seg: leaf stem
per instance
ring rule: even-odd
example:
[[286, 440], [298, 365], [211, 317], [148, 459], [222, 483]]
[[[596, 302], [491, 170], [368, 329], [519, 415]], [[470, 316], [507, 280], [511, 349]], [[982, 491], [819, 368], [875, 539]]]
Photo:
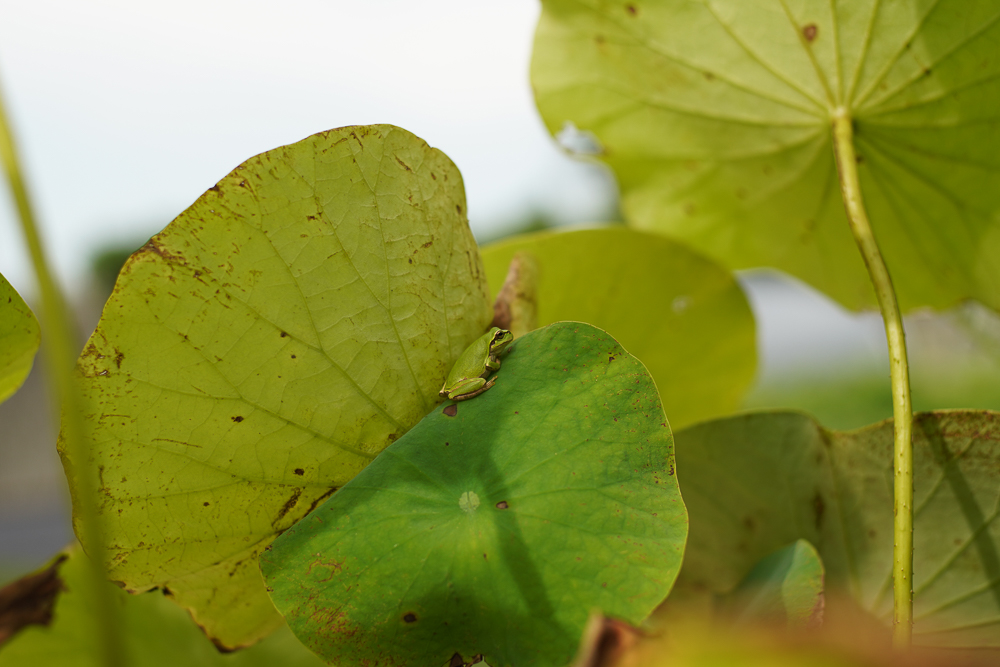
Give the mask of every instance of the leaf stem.
[[42, 242], [37, 230], [31, 204], [21, 171], [14, 139], [7, 120], [2, 92], [0, 90], [0, 155], [34, 268], [42, 302], [43, 341], [50, 383], [62, 415], [62, 436], [65, 449], [74, 465], [72, 469], [67, 466], [67, 476], [82, 525], [82, 532], [88, 536], [90, 572], [88, 591], [83, 592], [95, 613], [93, 617], [97, 626], [102, 663], [108, 667], [119, 667], [125, 664], [124, 650], [118, 633], [117, 610], [104, 568], [106, 549], [98, 516], [96, 485], [83, 462], [87, 459], [83, 444], [83, 423], [80, 398], [73, 379], [76, 350], [65, 301], [47, 263]]
[[862, 199], [853, 140], [853, 120], [843, 108], [836, 110], [833, 119], [834, 146], [843, 197], [851, 230], [858, 245], [869, 273], [884, 322], [889, 350], [894, 422], [894, 527], [893, 582], [894, 613], [893, 643], [896, 648], [903, 649], [910, 647], [912, 631], [913, 517], [912, 416], [907, 354], [902, 320], [891, 278], [872, 231]]

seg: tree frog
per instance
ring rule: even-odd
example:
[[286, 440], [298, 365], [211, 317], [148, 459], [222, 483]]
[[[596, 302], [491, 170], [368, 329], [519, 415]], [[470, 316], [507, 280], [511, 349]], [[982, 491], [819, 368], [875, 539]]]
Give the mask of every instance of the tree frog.
[[442, 397], [457, 401], [470, 399], [488, 390], [496, 382], [496, 376], [486, 380], [489, 375], [500, 368], [499, 356], [504, 353], [514, 339], [510, 331], [494, 327], [464, 350], [452, 368], [443, 387], [439, 393]]

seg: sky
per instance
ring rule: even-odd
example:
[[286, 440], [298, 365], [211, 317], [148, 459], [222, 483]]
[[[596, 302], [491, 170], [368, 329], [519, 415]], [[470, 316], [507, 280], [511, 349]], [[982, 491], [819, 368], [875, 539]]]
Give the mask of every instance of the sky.
[[[528, 76], [532, 37], [540, 6], [535, 0], [511, 0], [501, 3], [461, 0], [367, 0], [363, 2], [289, 0], [279, 3], [254, 0], [142, 1], [6, 0], [0, 29], [0, 84], [14, 129], [44, 238], [63, 284], [71, 288], [84, 273], [94, 252], [112, 242], [139, 243], [160, 229], [233, 168], [253, 155], [333, 127], [387, 122], [406, 128], [449, 155], [464, 175], [471, 225], [479, 237], [539, 211], [566, 223], [592, 221], [605, 217], [615, 198], [613, 181], [603, 168], [569, 158], [549, 136], [534, 107]], [[0, 196], [0, 270], [20, 292], [31, 295], [34, 285], [6, 189]]]

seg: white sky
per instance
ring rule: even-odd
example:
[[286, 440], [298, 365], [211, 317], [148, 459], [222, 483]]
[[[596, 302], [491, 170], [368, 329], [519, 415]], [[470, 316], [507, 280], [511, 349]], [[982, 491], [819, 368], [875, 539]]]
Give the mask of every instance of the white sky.
[[[240, 162], [258, 153], [326, 129], [351, 124], [392, 123], [412, 131], [451, 156], [464, 175], [473, 229], [479, 234], [538, 210], [571, 223], [602, 216], [614, 189], [599, 168], [570, 160], [551, 141], [534, 108], [528, 77], [532, 37], [539, 10], [536, 0], [510, 0], [500, 3], [477, 0], [367, 0], [360, 2], [305, 0], [173, 0], [167, 3], [136, 0], [0, 0], [0, 80], [45, 238], [63, 282], [71, 286], [85, 270], [93, 251], [116, 239], [138, 243], [161, 228]], [[0, 188], [0, 271], [27, 297], [35, 290], [6, 188]]]

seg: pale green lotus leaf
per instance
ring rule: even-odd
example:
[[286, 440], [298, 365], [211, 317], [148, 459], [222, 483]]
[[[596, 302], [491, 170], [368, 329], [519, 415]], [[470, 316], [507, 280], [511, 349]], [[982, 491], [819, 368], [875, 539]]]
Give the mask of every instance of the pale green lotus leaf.
[[30, 371], [40, 343], [40, 330], [36, 318], [20, 296], [5, 278], [0, 273], [0, 402], [4, 401], [20, 387]]
[[[88, 596], [82, 592], [90, 583], [86, 557], [78, 546], [68, 548], [45, 568], [8, 585], [4, 591], [13, 593], [14, 587], [19, 587], [20, 598], [0, 594], [0, 600], [20, 602], [6, 610], [5, 621], [12, 621], [19, 611], [33, 621], [21, 627], [5, 641], [0, 640], [0, 667], [105, 667], [93, 610], [88, 605]], [[133, 596], [108, 583], [121, 623], [116, 629], [128, 664], [143, 667], [290, 667], [318, 667], [325, 664], [299, 643], [285, 626], [257, 645], [234, 653], [221, 653], [204, 635], [186, 612], [170, 602], [161, 592], [155, 591]], [[44, 609], [49, 613], [49, 623], [41, 623]]]
[[340, 128], [256, 156], [236, 168], [130, 259], [78, 364], [86, 403], [88, 460], [79, 463], [62, 452], [68, 475], [94, 474], [100, 490], [100, 516], [108, 545], [110, 577], [134, 592], [162, 586], [220, 645], [249, 645], [282, 623], [264, 591], [255, 557], [267, 544], [353, 476], [437, 405], [439, 388], [455, 359], [488, 325], [491, 315], [485, 279], [466, 217], [463, 185], [459, 172], [446, 156], [400, 128], [383, 125]]
[[903, 307], [946, 306], [969, 296], [1000, 309], [1000, 59], [995, 57], [1000, 31], [1000, 5], [993, 2], [902, 0], [893, 1], [721, 0], [545, 0], [535, 42], [531, 73], [538, 106], [550, 131], [558, 133], [568, 122], [597, 138], [603, 158], [619, 178], [624, 211], [631, 224], [681, 238], [733, 268], [774, 266], [801, 278], [851, 308], [873, 305], [874, 294], [846, 220], [831, 142], [832, 119], [840, 113], [853, 117], [861, 183], [869, 214]]
[[768, 555], [759, 561], [732, 592], [722, 598], [718, 606], [722, 614], [737, 623], [753, 623], [780, 622], [792, 627], [807, 627], [822, 624], [824, 609], [824, 568], [818, 553], [808, 541], [800, 539], [795, 542]]
[[[804, 414], [766, 411], [707, 422], [676, 433], [678, 477], [690, 517], [690, 535], [678, 586], [722, 593], [732, 589], [760, 558], [796, 539], [806, 539], [817, 548], [825, 567], [827, 591], [847, 592], [866, 609], [889, 625], [892, 613], [891, 575], [893, 546], [892, 421], [887, 421], [853, 432], [828, 431]], [[914, 419], [914, 642], [921, 645], [1000, 648], [1000, 467], [1000, 412], [944, 411], [917, 414]]]
[[517, 251], [529, 251], [538, 264], [537, 311], [539, 326], [565, 320], [588, 322], [609, 332], [646, 365], [655, 380], [670, 423], [675, 428], [736, 411], [755, 374], [756, 364], [755, 322], [743, 291], [730, 272], [711, 260], [681, 244], [660, 236], [619, 227], [524, 235], [485, 247], [481, 253], [493, 293], [500, 290], [510, 260]]

